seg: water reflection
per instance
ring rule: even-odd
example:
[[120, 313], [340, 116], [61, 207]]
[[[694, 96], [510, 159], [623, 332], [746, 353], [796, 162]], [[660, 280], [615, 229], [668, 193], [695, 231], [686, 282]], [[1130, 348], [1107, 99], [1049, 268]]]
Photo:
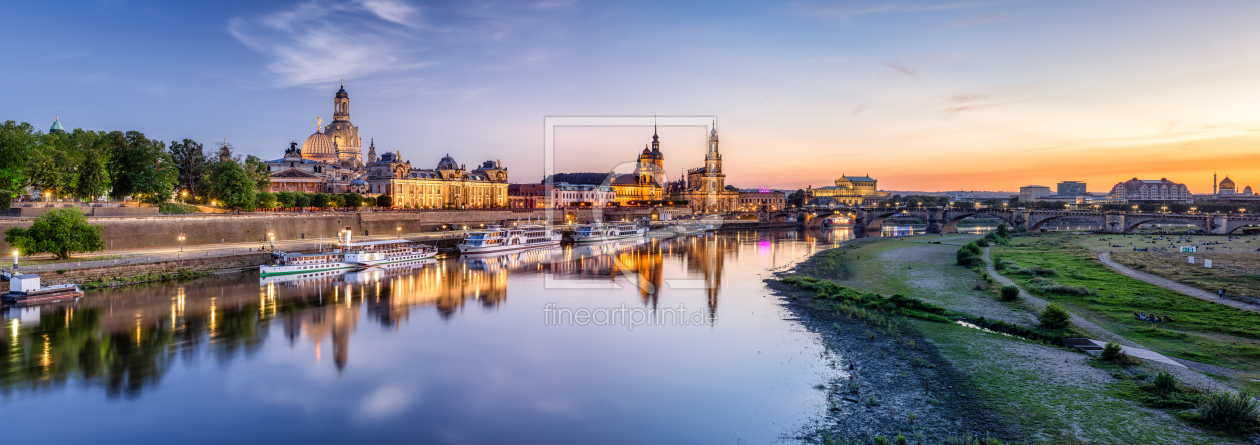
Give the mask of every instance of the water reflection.
[[[554, 248], [412, 262], [365, 271], [260, 278], [255, 274], [213, 276], [183, 283], [164, 283], [93, 292], [76, 302], [38, 307], [38, 312], [7, 311], [0, 339], [0, 391], [13, 409], [41, 419], [91, 398], [68, 388], [100, 388], [108, 398], [145, 398], [147, 414], [164, 419], [187, 408], [166, 399], [144, 397], [161, 391], [198, 392], [206, 377], [226, 373], [229, 366], [249, 363], [250, 369], [234, 375], [234, 388], [244, 379], [266, 388], [284, 386], [301, 393], [321, 394], [341, 379], [359, 389], [380, 378], [372, 373], [396, 368], [411, 381], [429, 385], [444, 404], [413, 408], [408, 418], [439, 416], [460, 405], [465, 415], [446, 418], [445, 423], [460, 424], [498, 415], [546, 422], [528, 413], [508, 410], [522, 391], [539, 388], [539, 406], [556, 407], [555, 398], [574, 399], [618, 414], [671, 413], [655, 422], [686, 417], [658, 405], [653, 388], [692, 395], [676, 409], [694, 412], [702, 407], [714, 413], [741, 406], [765, 407], [710, 415], [716, 426], [749, 412], [743, 424], [773, 417], [779, 423], [816, 408], [799, 402], [817, 395], [810, 388], [825, 365], [793, 362], [787, 357], [816, 356], [824, 350], [778, 312], [778, 306], [759, 290], [763, 275], [856, 236], [849, 227], [823, 231], [787, 230], [714, 234]], [[547, 300], [573, 305], [638, 304], [645, 308], [674, 307], [683, 301], [719, 318], [713, 327], [625, 331], [542, 327], [540, 309]], [[216, 413], [228, 413], [257, 401], [241, 394], [224, 399], [213, 386], [200, 395]], [[588, 380], [603, 378], [598, 385], [645, 395], [641, 405], [598, 404], [619, 398], [595, 388]], [[544, 276], [560, 282], [617, 284], [621, 290], [554, 290], [546, 287]], [[357, 394], [343, 389], [323, 413], [309, 418], [330, 423]], [[777, 389], [729, 391], [720, 388], [750, 388], [768, 375], [802, 394]], [[622, 442], [662, 440], [637, 429]], [[458, 403], [474, 395], [487, 403], [479, 411]], [[412, 420], [374, 431], [403, 431], [416, 428]], [[683, 438], [692, 424], [660, 431]], [[332, 380], [309, 381], [310, 374], [332, 372]], [[697, 381], [666, 370], [677, 365]], [[511, 370], [506, 374], [486, 375], [484, 370]], [[570, 437], [600, 437], [588, 431]], [[484, 431], [471, 423], [464, 431]], [[438, 388], [460, 388], [448, 395]], [[662, 381], [649, 375], [670, 375]]]

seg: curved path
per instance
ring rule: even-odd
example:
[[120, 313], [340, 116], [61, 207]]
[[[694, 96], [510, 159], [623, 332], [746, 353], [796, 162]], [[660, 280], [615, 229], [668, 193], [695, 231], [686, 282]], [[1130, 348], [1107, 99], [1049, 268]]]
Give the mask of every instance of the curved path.
[[1170, 290], [1203, 300], [1253, 312], [1260, 312], [1260, 306], [1233, 300], [1220, 298], [1216, 294], [1186, 285], [1161, 277], [1135, 270], [1111, 260], [1109, 252], [1099, 252], [1098, 259], [1106, 266], [1126, 276], [1146, 282], [1150, 284]]
[[[1205, 372], [1221, 375], [1236, 375], [1239, 371], [1228, 368], [1217, 367], [1173, 357], [1167, 357], [1184, 366], [1176, 366], [1157, 362], [1147, 361], [1150, 366], [1171, 372], [1181, 381], [1189, 385], [1205, 390], [1223, 389], [1232, 392], [1237, 391], [1220, 382], [1201, 374]], [[1113, 342], [1132, 348], [1146, 349], [1145, 347], [1084, 318], [1072, 312], [1070, 321], [1076, 326], [1085, 331], [1098, 340]], [[1048, 302], [1027, 292], [1013, 281], [997, 272], [991, 259], [990, 252], [991, 248], [985, 247], [982, 258], [985, 263], [987, 272], [996, 281], [1004, 286], [1015, 286], [1020, 289], [1020, 297], [1034, 307], [1038, 312], [1046, 306]]]

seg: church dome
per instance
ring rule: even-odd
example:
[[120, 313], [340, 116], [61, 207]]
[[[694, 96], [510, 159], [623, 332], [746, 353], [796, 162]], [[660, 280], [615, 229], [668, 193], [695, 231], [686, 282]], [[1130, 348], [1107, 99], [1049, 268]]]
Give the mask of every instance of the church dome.
[[50, 131], [51, 132], [63, 132], [64, 130], [62, 125], [59, 120], [59, 116], [51, 126]]
[[436, 170], [458, 170], [459, 167], [455, 160], [448, 154], [441, 159], [437, 166]]
[[337, 160], [337, 154], [332, 139], [322, 132], [316, 132], [307, 138], [303, 145], [302, 152], [303, 158], [319, 161], [333, 161]]

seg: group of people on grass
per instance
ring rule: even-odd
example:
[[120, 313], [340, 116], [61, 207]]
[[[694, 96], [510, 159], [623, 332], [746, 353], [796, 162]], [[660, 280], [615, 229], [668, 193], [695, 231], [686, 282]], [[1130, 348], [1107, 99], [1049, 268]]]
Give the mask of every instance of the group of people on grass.
[[1152, 314], [1147, 314], [1144, 312], [1134, 312], [1135, 319], [1142, 321], [1153, 322], [1157, 323], [1166, 322], [1172, 322], [1171, 316], [1165, 315], [1161, 316]]

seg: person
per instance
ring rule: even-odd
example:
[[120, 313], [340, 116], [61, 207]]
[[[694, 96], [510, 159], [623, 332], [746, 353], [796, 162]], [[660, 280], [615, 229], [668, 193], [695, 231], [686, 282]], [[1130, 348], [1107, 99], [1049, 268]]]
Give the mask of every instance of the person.
[[1224, 297], [1225, 291], [1222, 287], [1221, 289], [1218, 289], [1218, 297], [1223, 299]]

